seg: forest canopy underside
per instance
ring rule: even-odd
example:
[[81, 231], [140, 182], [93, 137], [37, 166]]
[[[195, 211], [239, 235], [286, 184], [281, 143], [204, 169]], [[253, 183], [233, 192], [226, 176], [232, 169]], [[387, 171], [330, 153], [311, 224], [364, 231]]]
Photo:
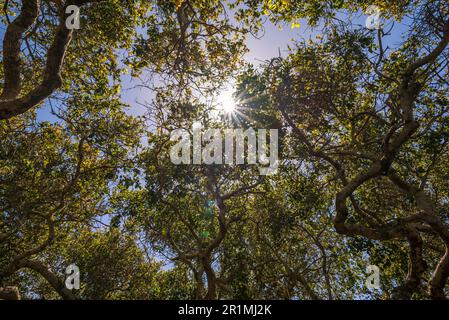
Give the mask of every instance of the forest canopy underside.
[[[0, 235], [0, 299], [445, 299], [449, 298], [449, 2], [445, 0], [279, 0], [21, 0], [0, 0]], [[268, 132], [278, 145], [277, 171], [265, 175], [247, 153], [240, 163], [195, 163], [195, 146], [207, 153], [216, 137], [204, 134], [197, 144], [195, 137], [198, 126], [224, 139], [224, 132], [254, 132], [254, 142]], [[286, 44], [289, 50], [258, 64], [246, 61], [249, 39], [262, 38], [267, 28], [298, 29], [297, 37]], [[193, 164], [173, 163], [173, 134], [177, 129], [189, 135], [188, 149], [193, 148]], [[67, 267], [80, 269], [79, 288], [67, 286]], [[374, 288], [366, 284], [373, 266], [379, 271], [379, 284]], [[220, 108], [216, 98], [231, 84], [233, 93]], [[219, 142], [209, 157], [215, 159], [226, 142]], [[72, 9], [79, 8], [79, 28], [69, 26], [77, 18]], [[381, 18], [374, 28], [364, 21]], [[378, 14], [367, 18], [374, 5]], [[251, 146], [250, 136], [242, 144]]]

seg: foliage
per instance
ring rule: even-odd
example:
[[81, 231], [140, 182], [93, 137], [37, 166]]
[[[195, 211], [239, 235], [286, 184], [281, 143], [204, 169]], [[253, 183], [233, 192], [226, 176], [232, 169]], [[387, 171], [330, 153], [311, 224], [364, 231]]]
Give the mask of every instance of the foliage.
[[[1, 19], [3, 43], [0, 78], [0, 287], [17, 286], [23, 298], [54, 299], [439, 299], [448, 297], [449, 259], [448, 193], [449, 89], [449, 8], [446, 0], [409, 1], [367, 0], [340, 1], [202, 0], [105, 1], [89, 0], [10, 0], [0, 2], [6, 13]], [[174, 165], [170, 160], [171, 132], [176, 129], [191, 131], [194, 121], [206, 128], [279, 129], [280, 167], [275, 175], [260, 176], [257, 165]], [[279, 27], [307, 24], [321, 31], [314, 40], [295, 39], [286, 57], [276, 57], [256, 67], [243, 62], [246, 38], [261, 33], [267, 19]], [[235, 85], [236, 110], [226, 117], [216, 113], [216, 103], [208, 100], [232, 79]], [[130, 83], [137, 83], [152, 92], [145, 101], [146, 113], [139, 117], [124, 101], [124, 91]], [[369, 30], [350, 21], [371, 5], [376, 5], [387, 22], [380, 30]], [[66, 267], [75, 263], [81, 270], [81, 289], [71, 291], [64, 285]], [[81, 7], [81, 30], [67, 30], [65, 8], [72, 3]], [[381, 289], [369, 290], [365, 284], [370, 263], [381, 269]], [[392, 37], [398, 23], [402, 38]]]

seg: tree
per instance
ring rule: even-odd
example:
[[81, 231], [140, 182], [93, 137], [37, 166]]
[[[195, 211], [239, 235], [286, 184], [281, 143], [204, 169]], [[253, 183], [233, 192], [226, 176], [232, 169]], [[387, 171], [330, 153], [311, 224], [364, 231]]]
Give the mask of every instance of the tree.
[[[152, 75], [172, 77], [176, 83], [181, 69], [173, 70], [168, 67], [187, 51], [178, 45], [180, 40], [188, 41], [189, 49], [196, 47], [195, 57], [201, 59], [202, 46], [206, 45], [205, 54], [211, 62], [208, 66], [200, 65], [205, 78], [215, 70], [224, 71], [222, 55], [226, 54], [226, 61], [237, 59], [241, 40], [233, 36], [241, 31], [228, 27], [228, 19], [220, 16], [222, 9], [216, 2], [198, 3], [194, 4], [162, 1], [22, 1], [3, 1], [6, 16], [3, 22], [8, 26], [4, 39], [2, 67], [4, 80], [0, 105], [2, 124], [1, 224], [0, 243], [2, 253], [0, 279], [10, 282], [22, 269], [29, 269], [41, 275], [62, 298], [75, 298], [65, 288], [60, 274], [61, 268], [47, 256], [67, 244], [70, 238], [64, 232], [79, 229], [88, 232], [89, 228], [98, 228], [110, 213], [108, 198], [114, 190], [113, 183], [129, 185], [137, 173], [133, 160], [140, 143], [142, 119], [127, 115], [119, 94], [123, 74], [130, 71], [136, 76], [144, 68], [153, 68]], [[66, 28], [66, 8], [73, 4], [81, 7], [81, 23], [84, 27], [75, 32]], [[56, 123], [37, 122], [34, 116], [35, 108], [45, 101], [54, 116], [58, 119]], [[168, 46], [147, 47], [144, 32], [150, 35], [151, 46], [157, 41]], [[120, 50], [124, 50], [131, 56], [119, 61]], [[217, 39], [224, 40], [230, 47], [217, 46]], [[182, 63], [183, 75], [189, 70], [198, 71]], [[151, 61], [138, 62], [151, 51]], [[174, 56], [166, 56], [166, 50], [173, 50]], [[9, 14], [19, 14], [10, 22]], [[141, 33], [136, 32], [139, 27], [144, 28]]]
[[[448, 192], [449, 20], [447, 0], [389, 1], [265, 1], [133, 0], [89, 1], [11, 0], [0, 2], [5, 14], [0, 23], [4, 26], [2, 55], [0, 109], [0, 298], [83, 299], [327, 299], [445, 299], [448, 294], [449, 261]], [[263, 177], [255, 164], [175, 165], [171, 160], [172, 132], [178, 128], [190, 132], [195, 122], [222, 134], [224, 129], [278, 129], [280, 161], [277, 173]], [[274, 58], [259, 66], [242, 63], [246, 36], [260, 32], [265, 18], [280, 26], [297, 27], [301, 19], [320, 31], [319, 36], [291, 44], [287, 56]], [[122, 90], [128, 87], [130, 79], [151, 92], [144, 116], [136, 116], [123, 101]], [[376, 30], [341, 20], [341, 16], [354, 17], [374, 3], [387, 21]], [[208, 98], [218, 94], [231, 77], [235, 82], [236, 111], [223, 115]], [[372, 263], [381, 269], [381, 289], [366, 289], [366, 267]], [[71, 31], [65, 24], [68, 5], [80, 6], [81, 29]], [[69, 289], [65, 283], [67, 266], [74, 264], [80, 268], [81, 289]], [[41, 107], [51, 119], [45, 122], [37, 112]]]
[[[338, 233], [353, 237], [362, 237], [378, 241], [405, 240], [409, 247], [409, 262], [407, 275], [403, 284], [395, 288], [394, 298], [410, 298], [421, 289], [422, 278], [428, 277], [429, 295], [435, 299], [445, 298], [444, 289], [449, 275], [448, 232], [445, 204], [445, 185], [440, 185], [438, 180], [440, 164], [445, 162], [447, 147], [447, 98], [447, 87], [447, 48], [449, 41], [449, 24], [445, 14], [448, 9], [444, 2], [420, 3], [413, 8], [423, 19], [416, 18], [410, 38], [388, 56], [383, 43], [387, 33], [381, 28], [375, 36], [360, 29], [350, 30], [347, 26], [330, 28], [327, 38], [320, 43], [309, 45], [298, 45], [297, 50], [285, 59], [273, 60], [266, 68], [267, 93], [272, 99], [272, 104], [281, 112], [283, 121], [290, 127], [301, 151], [319, 163], [326, 163], [332, 170], [336, 181], [334, 226]], [[427, 241], [440, 256], [435, 262], [435, 255], [425, 256], [424, 247]], [[425, 261], [429, 258], [434, 260], [429, 264]], [[427, 273], [430, 266], [433, 270], [432, 274]]]

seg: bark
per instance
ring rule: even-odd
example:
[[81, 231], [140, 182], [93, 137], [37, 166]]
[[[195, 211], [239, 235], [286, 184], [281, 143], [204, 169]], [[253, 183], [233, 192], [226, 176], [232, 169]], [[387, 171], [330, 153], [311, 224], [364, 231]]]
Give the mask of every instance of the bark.
[[22, 3], [21, 12], [17, 18], [8, 26], [4, 37], [3, 44], [4, 70], [5, 78], [3, 91], [0, 97], [0, 101], [11, 100], [17, 97], [20, 92], [21, 86], [20, 70], [21, 64], [20, 55], [21, 39], [23, 34], [36, 20], [39, 13], [39, 0], [24, 0]]
[[216, 299], [217, 297], [217, 278], [215, 272], [212, 267], [211, 264], [211, 259], [205, 258], [204, 257], [202, 262], [207, 280], [207, 289], [208, 287], [207, 293], [205, 297], [205, 299], [210, 300]]
[[75, 300], [76, 296], [70, 290], [65, 287], [65, 282], [58, 277], [52, 272], [44, 264], [39, 261], [35, 260], [23, 260], [18, 263], [18, 268], [27, 268], [32, 270], [36, 272], [41, 275], [64, 300]]
[[444, 288], [447, 282], [449, 275], [449, 247], [446, 245], [446, 250], [444, 256], [442, 257], [433, 274], [429, 284], [429, 290], [431, 298], [435, 300], [446, 300], [444, 292]]
[[21, 297], [18, 288], [16, 287], [8, 286], [10, 287], [0, 288], [0, 300], [21, 300]]
[[[3, 52], [4, 60], [3, 65], [5, 77], [5, 82], [3, 90], [0, 96], [0, 120], [7, 120], [24, 113], [40, 104], [58, 89], [62, 85], [61, 72], [65, 55], [71, 39], [72, 34], [72, 30], [67, 29], [65, 25], [66, 18], [65, 7], [61, 8], [61, 14], [55, 37], [52, 44], [48, 50], [46, 63], [41, 82], [27, 93], [21, 95], [22, 91], [22, 87], [20, 78], [21, 74], [21, 69], [20, 50], [22, 42], [22, 38], [27, 29], [35, 23], [39, 13], [40, 0], [23, 0], [21, 11], [19, 15], [8, 27], [5, 33], [3, 44]], [[98, 0], [76, 0], [67, 2], [66, 6], [73, 4], [80, 6], [90, 3], [102, 2]]]
[[408, 243], [410, 248], [409, 255], [409, 262], [408, 273], [405, 282], [401, 285], [395, 289], [395, 291], [392, 296], [393, 299], [403, 300], [407, 300], [412, 298], [413, 293], [415, 293], [420, 287], [423, 274], [427, 270], [427, 265], [422, 256], [423, 242], [418, 232], [414, 230], [410, 230], [407, 236]]

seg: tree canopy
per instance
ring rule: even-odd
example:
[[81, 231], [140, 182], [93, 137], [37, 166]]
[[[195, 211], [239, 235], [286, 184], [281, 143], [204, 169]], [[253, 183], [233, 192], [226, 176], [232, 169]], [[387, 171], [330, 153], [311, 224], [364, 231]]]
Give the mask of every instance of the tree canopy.
[[[348, 0], [276, 0], [151, 0], [1, 0], [0, 35], [2, 42], [0, 71], [0, 298], [52, 299], [446, 299], [449, 295], [449, 3], [444, 0]], [[222, 133], [230, 129], [269, 129], [278, 131], [279, 162], [275, 173], [263, 176], [256, 164], [174, 164], [170, 156], [174, 143], [171, 133], [178, 128], [194, 137], [195, 125]], [[287, 53], [254, 65], [245, 60], [248, 38], [261, 37], [266, 26], [295, 28], [305, 23], [317, 34], [292, 39]], [[150, 94], [144, 98], [145, 113], [139, 116], [123, 97], [131, 84], [145, 88]], [[220, 109], [215, 98], [232, 82], [235, 105], [229, 110]], [[365, 27], [365, 10], [374, 4], [383, 22], [375, 29]], [[67, 268], [75, 264], [80, 270], [80, 288], [72, 289], [66, 286]], [[380, 285], [373, 289], [366, 285], [372, 264], [380, 269]], [[80, 8], [80, 28], [69, 28], [70, 5]], [[205, 135], [199, 147], [207, 147]]]

